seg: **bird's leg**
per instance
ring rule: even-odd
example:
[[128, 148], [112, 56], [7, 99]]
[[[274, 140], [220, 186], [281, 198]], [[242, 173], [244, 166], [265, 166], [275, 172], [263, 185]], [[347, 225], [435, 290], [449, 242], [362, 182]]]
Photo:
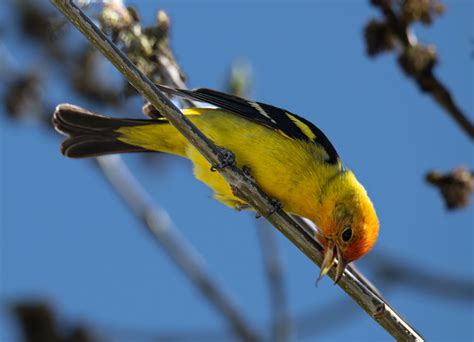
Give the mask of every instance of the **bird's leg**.
[[230, 151], [225, 149], [221, 149], [220, 153], [218, 154], [219, 164], [213, 164], [210, 169], [211, 172], [216, 172], [216, 171], [224, 168], [230, 166], [235, 165], [235, 158], [234, 154]]

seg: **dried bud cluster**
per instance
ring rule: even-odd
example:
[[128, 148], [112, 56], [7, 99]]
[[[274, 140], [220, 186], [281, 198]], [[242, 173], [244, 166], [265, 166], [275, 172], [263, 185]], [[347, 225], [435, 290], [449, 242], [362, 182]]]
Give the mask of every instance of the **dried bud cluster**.
[[371, 57], [379, 53], [387, 51], [392, 50], [395, 46], [396, 39], [388, 24], [386, 22], [373, 19], [368, 24], [365, 28], [364, 33], [365, 38], [367, 47], [367, 52]]
[[[0, 89], [6, 111], [13, 118], [39, 118], [49, 124], [52, 107], [48, 102], [42, 89], [48, 87], [49, 82], [59, 82], [50, 78], [51, 73], [45, 70], [52, 68], [61, 72], [63, 81], [84, 98], [102, 105], [123, 106], [127, 95], [137, 94], [128, 82], [112, 83], [104, 79], [104, 67], [102, 56], [88, 44], [71, 49], [69, 37], [65, 35], [68, 27], [65, 20], [49, 7], [42, 5], [35, 0], [24, 0], [16, 2], [14, 8], [18, 14], [23, 39], [39, 42], [31, 45], [39, 50], [37, 55], [46, 55], [53, 60], [59, 60], [64, 67], [60, 69], [50, 64], [31, 64], [31, 71], [17, 71], [9, 65], [5, 59], [0, 61], [4, 76], [6, 86], [4, 91]], [[170, 19], [164, 11], [157, 11], [155, 24], [148, 27], [142, 27], [139, 15], [134, 8], [125, 7], [122, 0], [92, 1], [84, 1], [78, 3], [95, 13], [103, 31], [111, 36], [114, 41], [143, 72], [153, 81], [166, 83], [166, 67], [173, 66], [178, 77], [185, 81], [169, 47], [168, 38]], [[94, 10], [98, 5], [99, 11]]]
[[426, 25], [430, 25], [432, 23], [434, 15], [439, 15], [443, 13], [445, 9], [444, 5], [440, 2], [435, 0], [405, 0], [399, 1], [401, 4], [400, 19], [406, 24], [418, 21]]
[[23, 335], [23, 341], [54, 341], [59, 342], [63, 341], [74, 342], [92, 342], [101, 340], [92, 334], [89, 328], [79, 323], [69, 324], [65, 324], [61, 321], [60, 317], [51, 306], [44, 302], [36, 301], [22, 301], [12, 305], [11, 310], [19, 324]]
[[[435, 76], [433, 70], [438, 60], [435, 48], [417, 42], [415, 37], [410, 31], [409, 25], [418, 22], [427, 25], [432, 24], [434, 16], [444, 13], [444, 7], [439, 0], [371, 0], [372, 5], [379, 8], [383, 16], [383, 20], [372, 19], [366, 26], [364, 31], [368, 55], [372, 57], [380, 53], [398, 48], [398, 63], [405, 74], [414, 79], [422, 91], [429, 92], [432, 96], [453, 118], [466, 132], [470, 137], [474, 138], [474, 126], [454, 102], [450, 93]], [[447, 208], [452, 209], [466, 206], [474, 187], [474, 176], [464, 168], [458, 168], [450, 174], [445, 175], [435, 172], [431, 172], [426, 176], [426, 180], [439, 188], [445, 200]]]
[[6, 111], [11, 117], [16, 119], [28, 117], [34, 115], [43, 108], [41, 83], [42, 79], [40, 74], [34, 70], [14, 78], [9, 84], [3, 98]]
[[[407, 31], [409, 25], [415, 22], [420, 22], [424, 24], [431, 24], [433, 20], [434, 15], [441, 15], [444, 11], [444, 7], [438, 0], [371, 0], [372, 5], [379, 8], [385, 16], [384, 20], [372, 19], [366, 26], [364, 32], [368, 56], [374, 56], [379, 53], [392, 50], [398, 41], [403, 49], [408, 49], [408, 45], [412, 45]], [[402, 51], [401, 64], [408, 73], [412, 71], [416, 73], [433, 66], [436, 59], [434, 55], [434, 49], [418, 44], [412, 51]], [[414, 56], [419, 53], [423, 56]]]
[[130, 28], [139, 21], [137, 14], [132, 8], [128, 8], [124, 6], [121, 1], [109, 1], [104, 3], [104, 7], [102, 11], [99, 16], [99, 21], [103, 29], [106, 28], [112, 30], [113, 34], [117, 34], [121, 30]]
[[432, 46], [426, 46], [419, 44], [414, 45], [406, 47], [400, 55], [398, 61], [401, 67], [407, 75], [414, 75], [415, 77], [419, 77], [423, 75], [431, 73], [433, 68], [437, 62], [437, 58], [435, 48]]
[[474, 191], [474, 172], [471, 172], [464, 167], [458, 167], [450, 173], [445, 174], [435, 171], [429, 172], [426, 176], [426, 181], [439, 189], [445, 201], [446, 207], [451, 210], [464, 207], [468, 205], [470, 200], [470, 196]]
[[[118, 1], [113, 1], [105, 6], [100, 17], [101, 29], [111, 34], [114, 42], [119, 45], [138, 68], [152, 80], [158, 83], [164, 80], [162, 63], [159, 63], [159, 57], [165, 57], [168, 64], [173, 64], [178, 71], [179, 69], [169, 46], [168, 36], [170, 25], [170, 20], [167, 14], [163, 11], [158, 11], [156, 17], [157, 21], [156, 24], [150, 27], [142, 27], [138, 13], [133, 7], [125, 7]], [[181, 73], [180, 77], [184, 80], [184, 76]]]

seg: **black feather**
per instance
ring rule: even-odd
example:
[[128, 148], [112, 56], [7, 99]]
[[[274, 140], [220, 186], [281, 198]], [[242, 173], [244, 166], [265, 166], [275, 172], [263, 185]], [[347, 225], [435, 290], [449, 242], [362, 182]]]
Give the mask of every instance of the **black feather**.
[[151, 152], [144, 148], [125, 143], [117, 139], [120, 135], [116, 130], [122, 127], [133, 126], [140, 126], [150, 124], [156, 124], [157, 121], [133, 119], [123, 119], [111, 118], [95, 114], [79, 107], [67, 104], [62, 104], [57, 107], [53, 117], [53, 124], [56, 130], [69, 137], [61, 144], [61, 151], [66, 157], [77, 158], [95, 157], [110, 154], [132, 152]]
[[[205, 102], [211, 104], [235, 114], [239, 115], [249, 120], [281, 132], [292, 138], [311, 142], [322, 147], [326, 152], [328, 156], [327, 162], [334, 164], [339, 163], [339, 157], [337, 152], [334, 147], [324, 133], [312, 123], [305, 119], [284, 109], [263, 103], [245, 100], [245, 99], [213, 90], [204, 88], [192, 90], [177, 89], [171, 88], [161, 85], [156, 85], [163, 91], [179, 96], [192, 99], [201, 102]], [[312, 139], [299, 128], [287, 114], [291, 115], [306, 125], [317, 138]], [[257, 109], [260, 108], [263, 113]]]

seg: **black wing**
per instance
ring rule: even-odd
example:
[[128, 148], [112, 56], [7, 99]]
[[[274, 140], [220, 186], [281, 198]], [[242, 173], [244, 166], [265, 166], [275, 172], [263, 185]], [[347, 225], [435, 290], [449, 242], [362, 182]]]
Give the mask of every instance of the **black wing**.
[[339, 157], [334, 147], [322, 131], [309, 121], [295, 114], [293, 114], [283, 109], [259, 102], [249, 101], [239, 97], [209, 89], [203, 88], [192, 90], [176, 89], [157, 84], [157, 87], [166, 92], [182, 97], [188, 98], [196, 101], [209, 103], [223, 109], [241, 116], [249, 120], [279, 131], [288, 137], [310, 142], [320, 146], [325, 150], [328, 156], [328, 163], [335, 164], [339, 162]]

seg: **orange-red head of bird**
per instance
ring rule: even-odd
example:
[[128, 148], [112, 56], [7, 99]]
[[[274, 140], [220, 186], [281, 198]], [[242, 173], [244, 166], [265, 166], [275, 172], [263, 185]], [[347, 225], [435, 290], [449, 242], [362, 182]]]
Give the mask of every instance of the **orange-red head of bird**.
[[337, 265], [335, 281], [339, 281], [348, 263], [358, 259], [370, 251], [378, 238], [379, 222], [374, 207], [362, 185], [357, 180], [351, 171], [343, 171], [331, 179], [324, 190], [321, 199], [322, 210], [318, 217], [317, 223], [319, 230], [318, 237], [325, 248], [325, 254], [321, 269], [320, 278], [326, 274], [337, 259]]

